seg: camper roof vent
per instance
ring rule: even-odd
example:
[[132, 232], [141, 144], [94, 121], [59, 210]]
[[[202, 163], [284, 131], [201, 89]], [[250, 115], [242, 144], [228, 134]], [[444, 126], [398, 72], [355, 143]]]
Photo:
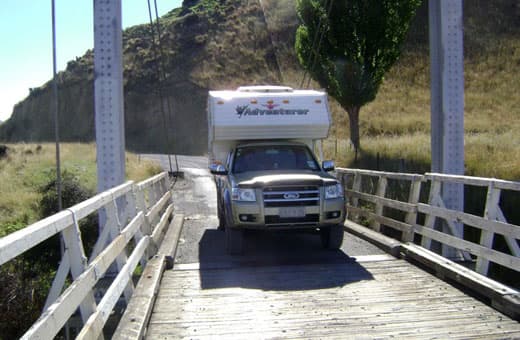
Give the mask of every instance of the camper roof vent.
[[250, 92], [271, 93], [278, 93], [289, 92], [293, 92], [293, 90], [291, 87], [281, 86], [277, 86], [265, 85], [263, 86], [242, 86], [237, 89], [238, 92]]

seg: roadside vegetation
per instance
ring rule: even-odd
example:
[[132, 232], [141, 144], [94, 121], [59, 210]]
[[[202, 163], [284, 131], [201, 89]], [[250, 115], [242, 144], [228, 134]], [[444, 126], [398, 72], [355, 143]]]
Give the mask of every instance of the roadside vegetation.
[[[6, 234], [43, 218], [40, 208], [39, 203], [43, 196], [42, 188], [46, 187], [55, 178], [55, 144], [5, 144], [5, 152], [0, 158], [0, 237]], [[61, 145], [62, 173], [67, 174], [63, 177], [74, 178], [82, 188], [93, 195], [96, 191], [96, 157], [94, 144], [67, 143]], [[126, 157], [127, 161], [126, 170], [128, 179], [138, 181], [142, 180], [160, 171], [159, 167], [153, 163], [140, 159], [138, 155], [127, 153]]]
[[[330, 157], [335, 157], [339, 166], [375, 168], [375, 164], [369, 161], [376, 158], [392, 160], [387, 166], [381, 161], [378, 166], [382, 170], [396, 170], [393, 164], [402, 160], [409, 165], [405, 170], [411, 172], [422, 172], [430, 170], [430, 114], [429, 59], [428, 55], [404, 51], [399, 63], [388, 73], [376, 99], [365, 107], [360, 119], [361, 131], [363, 143], [361, 157], [355, 163], [353, 150], [349, 147], [346, 116], [335, 109], [335, 120], [336, 124], [333, 134], [327, 142], [326, 154]], [[520, 122], [519, 100], [517, 92], [520, 87], [520, 75], [518, 69], [520, 62], [520, 36], [501, 39], [494, 48], [489, 48], [478, 55], [465, 59], [465, 169], [466, 175], [516, 180], [520, 180]]]
[[[9, 144], [0, 146], [0, 237], [21, 229], [36, 221], [51, 215], [57, 211], [57, 198], [55, 180], [55, 144]], [[60, 260], [59, 237], [56, 235], [18, 257], [3, 265], [0, 270], [0, 338], [11, 339], [19, 338], [40, 315]], [[62, 194], [64, 209], [95, 195], [96, 190], [95, 144], [63, 144], [61, 148], [62, 162]], [[162, 170], [152, 162], [141, 160], [137, 155], [128, 153], [126, 157], [127, 165], [127, 178], [138, 182]], [[79, 223], [83, 241], [88, 253], [97, 238], [97, 217], [93, 216]]]
[[[520, 181], [520, 101], [517, 93], [520, 88], [520, 28], [517, 24], [520, 14], [520, 5], [513, 0], [482, 1], [463, 2], [464, 10], [465, 144], [465, 166], [467, 175], [497, 178]], [[359, 118], [361, 149], [356, 163], [354, 148], [350, 146], [349, 122], [347, 112], [329, 96], [334, 121], [330, 137], [325, 142], [325, 156], [336, 160], [337, 165], [343, 167], [355, 167], [393, 171], [424, 172], [430, 170], [430, 83], [428, 21], [428, 1], [423, 1], [412, 24], [398, 61], [386, 74], [375, 100], [364, 106]], [[275, 32], [273, 43], [277, 46], [294, 45], [295, 39], [282, 34], [288, 24], [279, 17], [285, 14], [293, 1], [287, 0], [263, 0], [268, 27]], [[295, 51], [278, 48], [277, 54], [282, 70], [283, 83], [296, 88], [301, 87], [304, 74], [298, 63]], [[321, 88], [317, 82], [310, 81], [310, 88]]]

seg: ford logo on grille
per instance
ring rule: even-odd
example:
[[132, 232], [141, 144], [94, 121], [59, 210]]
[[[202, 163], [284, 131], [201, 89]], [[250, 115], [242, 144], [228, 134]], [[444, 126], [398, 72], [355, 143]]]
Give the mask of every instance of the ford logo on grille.
[[283, 195], [284, 199], [297, 199], [299, 198], [299, 194], [297, 193], [286, 193]]

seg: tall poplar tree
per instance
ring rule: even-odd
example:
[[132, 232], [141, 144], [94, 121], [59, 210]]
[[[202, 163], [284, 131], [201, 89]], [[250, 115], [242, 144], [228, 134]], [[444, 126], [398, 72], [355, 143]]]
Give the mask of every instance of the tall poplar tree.
[[417, 8], [421, 5], [421, 0], [297, 0], [297, 9], [301, 22], [296, 34], [296, 51], [300, 62], [313, 78], [335, 98], [348, 113], [350, 126], [350, 139], [357, 152], [360, 148], [359, 115], [362, 106], [374, 100], [385, 74], [398, 59], [401, 47]]

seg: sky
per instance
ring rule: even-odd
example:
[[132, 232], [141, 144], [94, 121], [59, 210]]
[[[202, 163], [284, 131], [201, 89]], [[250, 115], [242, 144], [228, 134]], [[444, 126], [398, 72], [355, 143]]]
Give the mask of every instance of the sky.
[[[8, 119], [12, 113], [13, 106], [27, 97], [29, 93], [29, 88], [39, 87], [52, 78], [52, 31], [51, 0], [1, 0], [0, 11], [0, 122]], [[93, 0], [55, 0], [56, 16], [57, 66], [60, 71], [65, 69], [67, 62], [78, 56], [82, 56], [87, 50], [93, 48]], [[122, 22], [123, 28], [149, 22], [147, 0], [122, 0]], [[156, 0], [160, 16], [169, 11], [182, 5], [182, 0]], [[152, 9], [154, 1], [151, 0]]]

